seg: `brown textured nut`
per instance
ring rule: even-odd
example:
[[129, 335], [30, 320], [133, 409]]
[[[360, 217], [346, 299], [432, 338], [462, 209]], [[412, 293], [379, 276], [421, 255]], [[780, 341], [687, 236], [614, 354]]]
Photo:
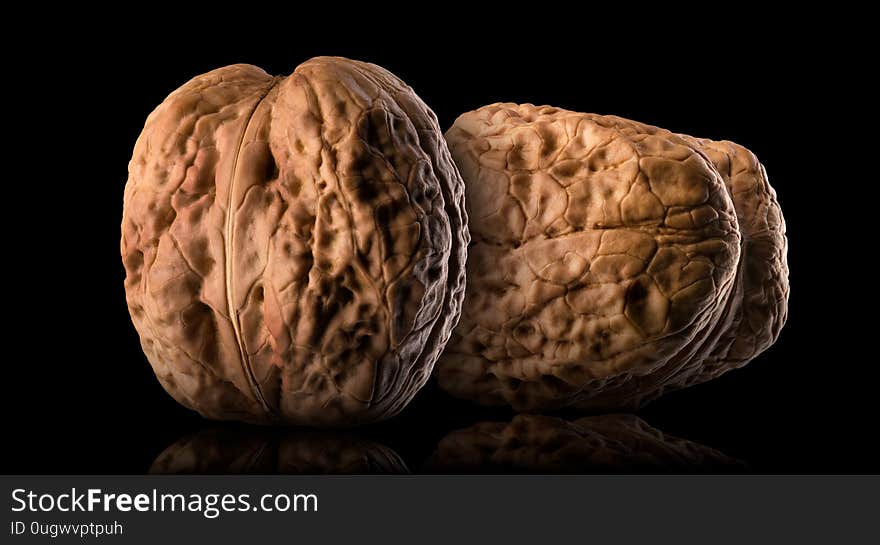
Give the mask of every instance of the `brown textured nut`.
[[510, 404], [518, 410], [539, 410], [570, 406], [594, 409], [635, 408], [669, 390], [706, 380], [747, 362], [774, 341], [785, 319], [788, 293], [784, 222], [762, 166], [750, 152], [732, 143], [700, 140], [617, 117], [578, 113], [551, 107], [503, 103], [490, 105], [461, 115], [445, 136], [465, 181], [473, 245], [469, 249], [468, 288], [461, 321], [436, 369], [440, 385], [451, 393], [486, 404]]
[[241, 473], [276, 474], [362, 474], [371, 473], [390, 474], [409, 473], [406, 465], [394, 451], [382, 445], [350, 435], [320, 431], [293, 431], [276, 433], [244, 428], [218, 428], [205, 430], [177, 441], [160, 453], [151, 466], [150, 473], [167, 474], [237, 474]]
[[702, 367], [692, 380], [697, 382], [707, 380], [730, 369], [742, 366], [773, 344], [787, 319], [788, 283], [787, 244], [784, 219], [773, 188], [769, 184], [766, 172], [754, 154], [745, 148], [732, 142], [685, 137], [705, 152], [721, 175], [735, 206], [743, 245], [735, 292], [728, 310], [728, 320], [724, 322], [724, 329], [712, 348], [702, 362]]
[[664, 434], [633, 415], [623, 414], [611, 414], [583, 418], [570, 422], [557, 418], [534, 415], [518, 415], [510, 422], [482, 422], [468, 428], [450, 433], [441, 440], [437, 448], [425, 465], [428, 472], [525, 472], [572, 473], [614, 471], [678, 471], [697, 472], [723, 469], [728, 470], [745, 469], [744, 463], [703, 445]]
[[378, 66], [340, 58], [318, 57], [301, 64], [290, 77], [272, 77], [253, 65], [232, 65], [198, 76], [170, 95], [149, 117], [135, 147], [125, 191], [121, 251], [126, 271], [125, 289], [130, 313], [144, 350], [160, 382], [176, 400], [210, 418], [266, 423], [281, 422], [325, 426], [353, 425], [389, 417], [401, 410], [427, 379], [458, 318], [464, 290], [464, 262], [468, 239], [462, 183], [433, 114], [406, 84]]

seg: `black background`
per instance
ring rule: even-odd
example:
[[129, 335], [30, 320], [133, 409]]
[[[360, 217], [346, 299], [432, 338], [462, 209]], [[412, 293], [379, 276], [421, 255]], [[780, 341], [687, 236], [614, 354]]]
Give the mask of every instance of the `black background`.
[[[6, 450], [1, 471], [11, 473], [142, 473], [171, 442], [212, 424], [176, 404], [160, 387], [143, 355], [125, 305], [119, 243], [123, 191], [131, 150], [147, 115], [164, 97], [191, 77], [228, 63], [249, 62], [276, 74], [289, 74], [299, 63], [315, 55], [340, 55], [381, 64], [402, 78], [436, 111], [444, 131], [460, 113], [496, 101], [530, 102], [631, 118], [695, 136], [734, 140], [754, 150], [766, 167], [788, 223], [791, 290], [789, 320], [776, 344], [748, 366], [706, 384], [667, 395], [638, 414], [661, 431], [701, 443], [746, 461], [756, 473], [877, 472], [875, 383], [880, 376], [872, 347], [870, 312], [860, 317], [875, 299], [864, 219], [877, 173], [864, 166], [848, 170], [876, 153], [870, 138], [857, 132], [868, 125], [858, 96], [866, 66], [853, 63], [863, 50], [841, 36], [849, 27], [820, 15], [810, 21], [765, 22], [758, 13], [675, 25], [648, 20], [623, 27], [595, 15], [535, 11], [478, 21], [452, 12], [429, 25], [427, 15], [393, 20], [355, 14], [343, 23], [333, 14], [263, 15], [259, 22], [231, 17], [210, 24], [159, 17], [140, 28], [130, 25], [64, 24], [30, 35], [9, 52], [26, 68], [7, 71], [7, 84], [20, 98], [6, 103], [7, 114], [17, 119], [16, 146], [6, 149], [7, 174], [14, 177], [4, 210], [12, 222], [4, 265], [8, 298], [4, 387]], [[484, 420], [509, 420], [510, 411], [482, 409], [448, 397], [430, 384], [397, 419], [356, 432], [393, 448], [415, 471], [447, 432]]]

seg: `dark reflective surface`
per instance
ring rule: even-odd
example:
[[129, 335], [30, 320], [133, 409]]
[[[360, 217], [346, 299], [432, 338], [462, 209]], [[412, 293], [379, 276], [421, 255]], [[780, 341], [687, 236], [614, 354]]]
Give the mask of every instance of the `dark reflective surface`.
[[552, 416], [518, 415], [507, 421], [485, 421], [452, 431], [441, 438], [427, 459], [404, 461], [394, 450], [371, 438], [349, 432], [262, 428], [237, 425], [209, 427], [176, 441], [159, 454], [150, 467], [150, 473], [201, 473], [390, 474], [409, 473], [408, 467], [419, 473], [669, 473], [739, 472], [749, 469], [745, 463], [701, 444], [665, 434], [634, 415], [612, 414], [568, 420]]
[[709, 447], [663, 433], [636, 416], [627, 413], [584, 417], [570, 421], [554, 417], [531, 415], [518, 415], [508, 422], [484, 422], [450, 433], [440, 441], [438, 448], [423, 467], [424, 472], [453, 473], [624, 473], [636, 472], [667, 473], [737, 472], [747, 470], [746, 464]]
[[351, 434], [306, 430], [284, 430], [239, 426], [209, 427], [175, 442], [157, 457], [150, 468], [150, 473], [192, 474], [196, 473], [217, 474], [237, 473], [262, 474], [355, 474], [372, 473], [385, 474], [408, 473], [406, 465], [394, 451], [384, 446]]
[[[7, 239], [10, 309], [14, 324], [6, 347], [3, 473], [143, 474], [168, 445], [211, 424], [178, 404], [162, 389], [144, 356], [126, 306], [119, 247], [121, 210], [128, 163], [146, 117], [168, 94], [196, 74], [240, 61], [255, 64], [274, 74], [284, 74], [314, 55], [340, 55], [380, 64], [404, 79], [436, 113], [444, 130], [462, 113], [499, 100], [553, 105], [573, 110], [617, 115], [685, 133], [735, 141], [755, 151], [765, 165], [784, 211], [789, 239], [792, 296], [788, 322], [776, 344], [750, 364], [707, 383], [664, 395], [638, 412], [653, 427], [747, 461], [755, 473], [877, 473], [880, 469], [876, 437], [879, 375], [874, 321], [855, 319], [872, 308], [873, 270], [862, 265], [874, 246], [863, 241], [875, 228], [861, 229], [860, 221], [874, 218], [873, 201], [839, 180], [862, 179], [865, 162], [836, 152], [842, 142], [861, 142], [845, 121], [864, 129], [864, 109], [854, 97], [849, 75], [862, 74], [828, 53], [829, 40], [818, 40], [810, 25], [794, 25], [805, 35], [775, 50], [764, 40], [718, 40], [718, 25], [688, 26], [686, 31], [706, 34], [692, 37], [719, 47], [690, 49], [680, 63], [660, 50], [642, 63], [644, 41], [621, 39], [620, 29], [609, 25], [606, 36], [556, 32], [507, 54], [477, 55], [471, 40], [409, 39], [403, 48], [399, 32], [373, 32], [366, 40], [360, 20], [356, 32], [335, 32], [328, 41], [326, 25], [298, 25], [296, 33], [265, 33], [255, 40], [215, 40], [191, 54], [181, 54], [179, 41], [135, 39], [128, 26], [103, 25], [84, 31], [81, 25], [65, 24], [45, 35], [53, 54], [26, 62], [42, 77], [48, 70], [56, 81], [88, 84], [64, 85], [60, 103], [58, 85], [28, 85], [25, 97], [44, 108], [17, 108], [28, 117], [18, 142], [40, 144], [18, 146], [24, 157], [7, 163], [24, 171], [13, 179], [34, 182], [6, 184], [16, 210], [28, 211]], [[359, 432], [396, 452], [416, 472], [449, 433], [485, 421], [508, 422], [515, 417], [503, 408], [483, 408], [445, 396], [432, 380], [397, 418]], [[585, 66], [583, 48], [611, 42], [619, 54], [597, 55]], [[63, 179], [64, 183], [42, 183], [35, 172]], [[63, 138], [47, 138], [47, 128], [63, 127]], [[411, 39], [429, 35], [414, 27]], [[586, 415], [560, 414], [571, 422]]]

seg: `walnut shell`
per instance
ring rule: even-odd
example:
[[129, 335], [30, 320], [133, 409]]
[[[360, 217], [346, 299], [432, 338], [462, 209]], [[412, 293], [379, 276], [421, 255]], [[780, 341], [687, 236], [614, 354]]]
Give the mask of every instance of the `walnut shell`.
[[428, 472], [485, 473], [504, 473], [527, 472], [560, 473], [658, 471], [695, 472], [745, 470], [746, 464], [706, 446], [665, 434], [632, 414], [610, 414], [580, 418], [571, 422], [558, 418], [535, 415], [516, 415], [511, 422], [482, 422], [468, 428], [452, 432], [443, 438], [425, 466]]
[[707, 380], [750, 360], [774, 342], [785, 320], [788, 296], [785, 227], [776, 197], [758, 160], [747, 150], [733, 143], [700, 140], [617, 117], [572, 112], [556, 108], [504, 103], [490, 105], [460, 116], [445, 136], [465, 181], [472, 244], [469, 250], [468, 285], [462, 318], [436, 370], [440, 385], [452, 394], [487, 404], [509, 404], [519, 411], [549, 410], [565, 406], [603, 410], [636, 408], [666, 391]]
[[462, 183], [433, 114], [408, 86], [379, 66], [339, 58], [317, 57], [302, 64], [289, 77], [273, 77], [251, 65], [231, 65], [198, 76], [171, 94], [148, 118], [134, 150], [125, 191], [121, 243], [127, 303], [144, 350], [161, 384], [177, 401], [209, 418], [343, 427], [387, 418], [399, 412], [425, 383], [458, 318], [464, 291], [464, 264], [468, 239]]
[[374, 442], [339, 432], [295, 430], [276, 433], [263, 429], [245, 428], [210, 428], [176, 441], [157, 456], [150, 468], [150, 473], [163, 474], [371, 474], [397, 474], [409, 472], [403, 460], [391, 449]]

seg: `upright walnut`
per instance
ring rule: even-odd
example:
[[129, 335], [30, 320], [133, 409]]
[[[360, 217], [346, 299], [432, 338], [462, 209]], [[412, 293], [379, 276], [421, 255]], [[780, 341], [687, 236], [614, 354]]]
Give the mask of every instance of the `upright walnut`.
[[171, 94], [149, 117], [135, 147], [124, 197], [121, 251], [126, 272], [125, 289], [130, 313], [145, 352], [161, 384], [177, 401], [209, 418], [331, 426], [351, 425], [387, 418], [400, 411], [426, 381], [457, 320], [464, 291], [464, 264], [468, 237], [462, 185], [434, 115], [405, 83], [378, 66], [340, 58], [318, 57], [301, 64], [289, 77], [274, 77], [251, 65], [227, 66], [196, 77]]
[[785, 226], [776, 196], [755, 156], [737, 144], [696, 139], [625, 119], [530, 105], [494, 104], [461, 115], [445, 136], [465, 181], [473, 244], [469, 250], [468, 287], [462, 318], [437, 369], [440, 385], [455, 395], [490, 404], [507, 403], [522, 411], [572, 406], [591, 409], [634, 408], [666, 391], [704, 381], [749, 361], [775, 341], [786, 318], [788, 291]]

